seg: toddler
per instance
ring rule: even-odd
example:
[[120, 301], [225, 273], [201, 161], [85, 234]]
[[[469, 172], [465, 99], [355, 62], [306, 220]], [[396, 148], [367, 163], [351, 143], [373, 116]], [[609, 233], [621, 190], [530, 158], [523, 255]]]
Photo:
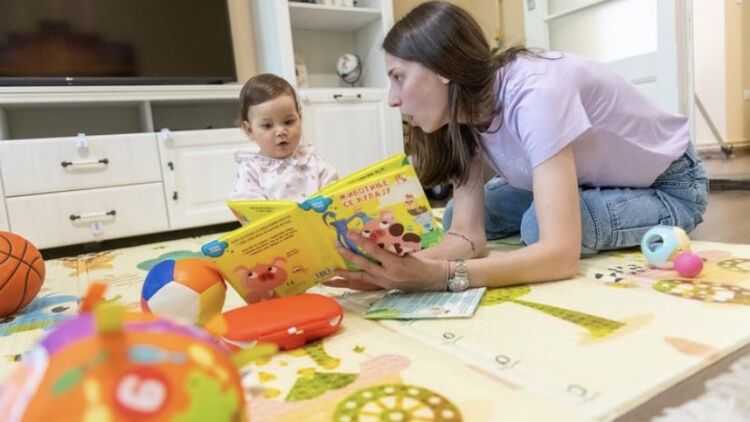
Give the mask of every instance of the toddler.
[[256, 153], [237, 153], [238, 166], [235, 186], [231, 198], [236, 199], [286, 199], [301, 202], [320, 189], [337, 179], [336, 169], [314, 153], [312, 146], [301, 142], [301, 114], [296, 93], [291, 85], [280, 77], [270, 74], [260, 74], [247, 81], [240, 93], [240, 125], [247, 137], [258, 145], [260, 151]]

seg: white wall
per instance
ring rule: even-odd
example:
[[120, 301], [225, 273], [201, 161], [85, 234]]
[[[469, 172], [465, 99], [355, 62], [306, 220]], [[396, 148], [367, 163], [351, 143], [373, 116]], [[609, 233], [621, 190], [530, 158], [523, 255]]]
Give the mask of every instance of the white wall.
[[[727, 140], [727, 120], [726, 97], [727, 84], [726, 77], [727, 72], [726, 65], [727, 58], [725, 48], [726, 42], [725, 19], [725, 2], [714, 0], [694, 0], [693, 4], [694, 26], [694, 65], [695, 93], [699, 97], [712, 121], [717, 128], [723, 139]], [[716, 142], [704, 118], [696, 108], [695, 113], [695, 140], [697, 145], [716, 145]]]

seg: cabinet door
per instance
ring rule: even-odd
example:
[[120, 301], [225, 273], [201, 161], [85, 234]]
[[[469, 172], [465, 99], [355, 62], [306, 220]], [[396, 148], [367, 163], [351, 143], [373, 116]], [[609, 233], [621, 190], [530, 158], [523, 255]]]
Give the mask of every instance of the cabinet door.
[[0, 180], [0, 230], [9, 231], [9, 226], [7, 216], [5, 200], [5, 196], [4, 194], [2, 180]]
[[235, 154], [240, 151], [257, 150], [257, 146], [249, 141], [239, 129], [218, 129], [214, 130], [184, 131], [168, 134], [160, 134], [159, 146], [161, 157], [166, 199], [171, 229], [177, 229], [234, 221], [234, 217], [227, 207], [226, 202], [232, 191], [236, 171]]
[[344, 176], [397, 152], [403, 151], [403, 141], [399, 114], [387, 106], [385, 89], [345, 89], [343, 90], [307, 90], [300, 93], [303, 106], [303, 139], [314, 144], [316, 151], [337, 169], [340, 176]]

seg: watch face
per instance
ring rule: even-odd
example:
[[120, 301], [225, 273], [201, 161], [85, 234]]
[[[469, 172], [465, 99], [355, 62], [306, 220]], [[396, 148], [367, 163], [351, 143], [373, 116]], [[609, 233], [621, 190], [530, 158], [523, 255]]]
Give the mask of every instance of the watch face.
[[449, 281], [449, 290], [453, 292], [458, 292], [466, 290], [469, 286], [469, 282], [468, 278], [462, 277], [455, 277]]

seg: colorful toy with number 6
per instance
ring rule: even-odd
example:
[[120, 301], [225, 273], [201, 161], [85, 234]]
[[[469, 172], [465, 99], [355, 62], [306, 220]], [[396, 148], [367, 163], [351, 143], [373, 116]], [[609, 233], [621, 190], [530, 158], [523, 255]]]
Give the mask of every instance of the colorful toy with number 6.
[[[147, 313], [126, 312], [123, 306], [102, 300], [104, 287], [95, 284], [83, 302], [80, 316], [62, 323], [45, 337], [25, 358], [0, 391], [0, 413], [5, 421], [162, 421], [185, 420], [208, 421], [247, 421], [244, 397], [237, 366], [262, 356], [247, 356], [258, 349], [232, 354], [217, 338], [197, 327], [172, 321]], [[274, 352], [264, 345], [268, 355]]]

